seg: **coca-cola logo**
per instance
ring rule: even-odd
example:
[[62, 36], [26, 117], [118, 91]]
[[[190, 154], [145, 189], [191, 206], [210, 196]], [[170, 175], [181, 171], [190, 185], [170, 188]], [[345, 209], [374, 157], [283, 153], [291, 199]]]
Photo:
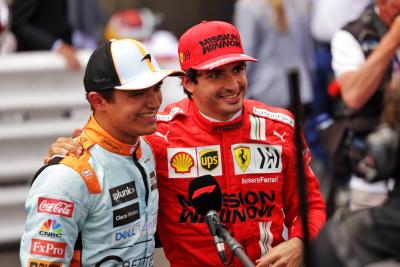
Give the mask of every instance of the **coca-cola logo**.
[[33, 254], [46, 256], [59, 258], [63, 258], [65, 257], [66, 247], [66, 243], [57, 242], [46, 240], [36, 239], [32, 239], [31, 247], [31, 251], [29, 251]]
[[66, 217], [72, 217], [73, 212], [74, 208], [74, 204], [75, 203], [62, 200], [49, 198], [45, 198], [39, 197], [38, 202], [38, 212], [59, 215]]

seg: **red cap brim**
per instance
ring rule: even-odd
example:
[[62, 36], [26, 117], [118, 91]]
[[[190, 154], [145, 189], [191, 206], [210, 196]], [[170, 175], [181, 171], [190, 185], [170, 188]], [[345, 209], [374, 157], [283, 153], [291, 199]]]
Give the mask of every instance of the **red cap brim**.
[[258, 60], [254, 58], [244, 54], [227, 54], [217, 57], [211, 59], [196, 65], [190, 67], [196, 70], [211, 70], [214, 68], [234, 62], [241, 61], [250, 61], [257, 62]]

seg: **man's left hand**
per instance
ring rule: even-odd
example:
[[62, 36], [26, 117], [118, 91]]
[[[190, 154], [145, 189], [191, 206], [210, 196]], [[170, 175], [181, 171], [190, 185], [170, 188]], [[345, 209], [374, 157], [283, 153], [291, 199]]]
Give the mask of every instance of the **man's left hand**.
[[304, 248], [303, 241], [299, 238], [296, 237], [284, 242], [273, 248], [265, 255], [256, 261], [256, 267], [297, 267], [301, 266], [303, 259], [303, 252]]

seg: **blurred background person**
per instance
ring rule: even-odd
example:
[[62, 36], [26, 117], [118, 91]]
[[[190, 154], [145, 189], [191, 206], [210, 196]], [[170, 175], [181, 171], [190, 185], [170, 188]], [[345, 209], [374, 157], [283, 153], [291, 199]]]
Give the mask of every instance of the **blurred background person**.
[[323, 179], [321, 179], [321, 189], [327, 197], [327, 212], [329, 216], [339, 207], [348, 205], [348, 192], [345, 185], [347, 181], [348, 177], [338, 177], [331, 174], [335, 166], [331, 166], [326, 153], [326, 144], [329, 144], [329, 138], [322, 134], [324, 130], [332, 123], [333, 103], [333, 97], [327, 92], [336, 89], [334, 79], [334, 75], [332, 67], [331, 40], [335, 33], [339, 30], [346, 24], [360, 16], [367, 6], [374, 2], [371, 0], [338, 0], [334, 1], [328, 0], [312, 0], [311, 16], [310, 21], [311, 34], [314, 40], [315, 68], [313, 91], [314, 98], [312, 107], [314, 119], [318, 134], [317, 138], [321, 141], [319, 149], [325, 170]]
[[[167, 69], [172, 68], [179, 68], [179, 61], [177, 56], [178, 44], [178, 40], [172, 32], [160, 29], [162, 21], [162, 15], [154, 12], [148, 8], [144, 7], [142, 8], [130, 8], [121, 10], [114, 13], [110, 18], [105, 27], [104, 36], [106, 40], [126, 38], [133, 38], [142, 42], [149, 50], [156, 59], [160, 66]], [[162, 89], [163, 100], [160, 109], [161, 112], [167, 105], [180, 100], [186, 97], [183, 90], [172, 90], [170, 89], [180, 87], [180, 82], [176, 79], [172, 79], [164, 81]]]
[[399, 141], [400, 133], [400, 89], [399, 76], [392, 79], [391, 87], [385, 87], [385, 94], [383, 119], [378, 128], [367, 135], [364, 147], [358, 149], [358, 160], [355, 168], [360, 178], [367, 182], [387, 179], [389, 177], [394, 177], [396, 183], [393, 191], [391, 191], [388, 198], [383, 204], [376, 207], [362, 209], [352, 212], [337, 213], [326, 225], [313, 245], [313, 257], [315, 266], [334, 267], [357, 267], [361, 266], [390, 267], [400, 266], [400, 251], [399, 247], [400, 231], [400, 167], [399, 163], [400, 157]]
[[9, 20], [10, 16], [8, 4], [2, 0], [0, 0], [0, 55], [16, 51], [17, 46], [16, 45], [16, 41], [15, 37], [9, 30]]
[[334, 122], [327, 130], [330, 135], [329, 144], [331, 148], [329, 152], [336, 175], [351, 176], [349, 185], [350, 191], [350, 209], [358, 209], [381, 204], [385, 199], [389, 190], [393, 186], [391, 182], [382, 181], [370, 184], [357, 176], [351, 163], [353, 147], [359, 146], [363, 144], [367, 135], [375, 130], [381, 121], [381, 117], [384, 106], [383, 98], [384, 92], [389, 80], [394, 74], [398, 74], [400, 69], [399, 61], [400, 33], [400, 0], [375, 0], [375, 4], [369, 7], [355, 20], [347, 24], [333, 36], [332, 44], [333, 67], [339, 90], [335, 100]]
[[235, 7], [234, 20], [239, 30], [242, 37], [244, 49], [249, 55], [259, 59], [262, 64], [252, 64], [248, 66], [248, 73], [249, 89], [247, 95], [248, 98], [257, 100], [268, 104], [274, 106], [285, 108], [290, 108], [290, 93], [287, 76], [289, 68], [296, 67], [300, 73], [300, 84], [301, 102], [305, 107], [311, 104], [313, 98], [312, 91], [312, 80], [311, 75], [314, 68], [313, 53], [313, 46], [309, 28], [309, 1], [299, 0], [237, 0]]
[[12, 6], [12, 31], [16, 35], [18, 44], [18, 51], [51, 50], [57, 51], [64, 57], [70, 69], [76, 70], [80, 68], [75, 49], [84, 48], [94, 49], [102, 39], [103, 35], [104, 24], [106, 20], [106, 15], [95, 0], [15, 0]]

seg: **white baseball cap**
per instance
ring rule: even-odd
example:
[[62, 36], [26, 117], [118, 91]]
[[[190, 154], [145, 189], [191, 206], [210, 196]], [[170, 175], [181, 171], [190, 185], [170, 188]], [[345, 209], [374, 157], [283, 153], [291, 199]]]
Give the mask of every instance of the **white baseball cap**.
[[154, 57], [146, 49], [142, 43], [133, 39], [121, 39], [119, 40], [112, 40], [96, 49], [92, 54], [87, 65], [84, 78], [84, 84], [86, 92], [95, 91], [101, 91], [114, 88], [120, 90], [136, 90], [148, 88], [158, 83], [168, 76], [181, 76], [185, 73], [179, 70], [161, 70]]

